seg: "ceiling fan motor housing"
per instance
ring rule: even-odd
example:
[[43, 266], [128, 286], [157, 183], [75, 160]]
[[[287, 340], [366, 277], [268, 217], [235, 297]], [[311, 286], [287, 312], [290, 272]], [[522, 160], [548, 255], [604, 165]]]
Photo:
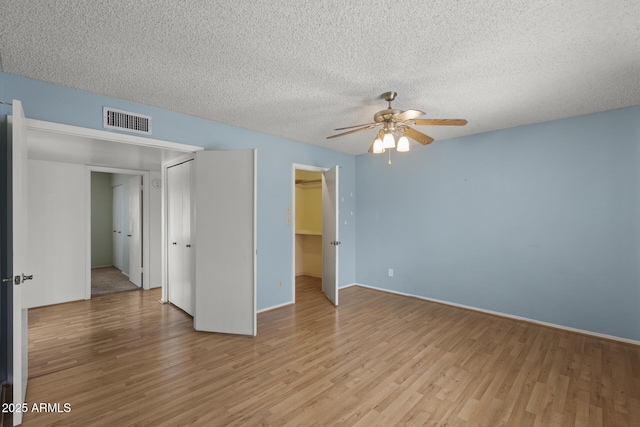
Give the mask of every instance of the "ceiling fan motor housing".
[[380, 123], [386, 121], [390, 121], [393, 116], [401, 113], [402, 111], [403, 110], [395, 109], [387, 109], [379, 111], [378, 112], [374, 114], [374, 120], [376, 123]]

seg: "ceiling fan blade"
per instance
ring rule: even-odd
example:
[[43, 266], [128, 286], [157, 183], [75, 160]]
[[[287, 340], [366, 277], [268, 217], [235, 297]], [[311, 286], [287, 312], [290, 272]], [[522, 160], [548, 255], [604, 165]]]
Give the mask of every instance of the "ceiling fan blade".
[[404, 134], [409, 137], [413, 139], [423, 145], [425, 145], [429, 144], [435, 140], [431, 137], [420, 132], [415, 130], [415, 129], [408, 127], [407, 126], [404, 130]]
[[427, 113], [421, 112], [423, 111], [409, 109], [398, 114], [393, 118], [397, 121], [401, 121], [414, 119], [423, 115]]
[[413, 121], [415, 125], [427, 125], [436, 126], [438, 125], [443, 126], [463, 126], [467, 124], [467, 120], [461, 119], [418, 119]]
[[341, 133], [329, 136], [326, 138], [329, 139], [339, 137], [358, 132], [364, 130], [370, 129], [378, 125], [374, 124], [371, 124], [373, 125], [369, 125], [356, 129]]
[[370, 125], [378, 125], [375, 123], [366, 123], [368, 124], [364, 124], [358, 125], [345, 127], [333, 129], [336, 130], [343, 130], [355, 128]]

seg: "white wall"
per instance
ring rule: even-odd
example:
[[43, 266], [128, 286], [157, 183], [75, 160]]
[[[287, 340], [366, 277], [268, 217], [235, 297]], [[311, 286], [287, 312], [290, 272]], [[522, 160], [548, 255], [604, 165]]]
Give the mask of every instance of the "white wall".
[[24, 291], [28, 307], [33, 307], [83, 299], [85, 295], [85, 246], [86, 240], [85, 213], [85, 166], [80, 165], [34, 160], [28, 160], [28, 191], [29, 214], [28, 219], [29, 269], [34, 275], [33, 281], [24, 283]]

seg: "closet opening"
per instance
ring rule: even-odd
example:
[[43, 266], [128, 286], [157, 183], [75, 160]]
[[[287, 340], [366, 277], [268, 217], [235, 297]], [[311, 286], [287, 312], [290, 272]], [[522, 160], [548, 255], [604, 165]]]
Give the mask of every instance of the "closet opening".
[[320, 292], [324, 293], [327, 299], [336, 306], [338, 305], [338, 255], [339, 249], [338, 228], [338, 178], [339, 167], [327, 168], [297, 164], [293, 164], [293, 208], [288, 212], [287, 221], [293, 224], [292, 301], [296, 302], [296, 293], [305, 294]]
[[295, 169], [295, 204], [294, 209], [295, 239], [294, 261], [295, 269], [295, 293], [300, 297], [310, 293], [322, 293], [322, 271], [323, 267], [322, 250], [322, 172]]

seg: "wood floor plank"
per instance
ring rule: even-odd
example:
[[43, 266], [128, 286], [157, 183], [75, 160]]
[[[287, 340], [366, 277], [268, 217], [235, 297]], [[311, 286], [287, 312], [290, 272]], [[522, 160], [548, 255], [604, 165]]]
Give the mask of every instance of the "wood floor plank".
[[194, 332], [191, 318], [173, 306], [159, 304], [160, 290], [130, 292], [30, 310], [30, 376], [27, 393], [27, 402], [70, 403], [70, 413], [26, 413], [24, 419], [25, 426], [70, 425], [201, 425], [205, 426], [284, 425], [447, 425], [451, 426], [538, 425], [640, 425], [640, 347], [358, 287], [341, 290], [341, 305], [336, 309], [321, 292], [319, 279], [301, 276], [296, 291], [297, 304], [258, 314], [258, 337], [242, 337]]

